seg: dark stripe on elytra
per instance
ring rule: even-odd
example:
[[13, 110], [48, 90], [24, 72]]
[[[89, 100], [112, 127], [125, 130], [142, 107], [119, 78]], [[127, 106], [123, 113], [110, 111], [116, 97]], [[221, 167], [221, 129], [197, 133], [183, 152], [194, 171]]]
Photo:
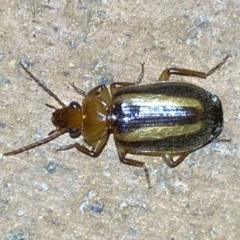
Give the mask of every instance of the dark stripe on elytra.
[[[131, 129], [135, 129], [143, 127], [160, 126], [169, 126], [180, 125], [193, 124], [201, 120], [203, 116], [202, 117], [202, 112], [198, 109], [194, 107], [186, 107], [164, 106], [139, 106], [127, 104], [122, 104], [124, 103], [120, 102], [115, 103], [115, 107], [113, 113], [116, 117], [116, 127], [118, 132], [127, 132], [131, 130]], [[141, 116], [140, 113], [140, 107], [141, 109]]]
[[123, 95], [125, 96], [128, 94], [158, 94], [162, 94], [167, 96], [171, 96], [190, 97], [196, 99], [203, 99], [209, 96], [206, 95], [208, 94], [212, 95], [202, 88], [198, 86], [184, 82], [157, 82], [159, 83], [140, 85], [136, 85], [124, 87], [120, 89], [114, 94], [113, 93], [113, 98], [119, 97]]

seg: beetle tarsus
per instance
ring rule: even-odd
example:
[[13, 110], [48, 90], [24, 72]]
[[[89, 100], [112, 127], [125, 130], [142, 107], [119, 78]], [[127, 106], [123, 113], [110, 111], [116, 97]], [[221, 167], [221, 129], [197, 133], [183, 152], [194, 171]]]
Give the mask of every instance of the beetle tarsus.
[[145, 68], [144, 67], [145, 63], [143, 62], [144, 63], [140, 63], [141, 67], [141, 71], [140, 75], [139, 75], [137, 80], [135, 82], [136, 85], [139, 85], [141, 83], [144, 76]]
[[80, 95], [84, 97], [87, 96], [87, 92], [86, 92], [83, 90], [77, 87], [76, 87], [73, 83], [69, 85], [72, 86], [76, 92], [80, 94]]

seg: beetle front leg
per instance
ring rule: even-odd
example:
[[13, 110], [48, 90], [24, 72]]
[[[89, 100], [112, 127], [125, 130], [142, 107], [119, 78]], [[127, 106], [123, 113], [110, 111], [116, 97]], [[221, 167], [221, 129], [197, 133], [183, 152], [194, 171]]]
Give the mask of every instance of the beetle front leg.
[[124, 87], [130, 86], [135, 84], [134, 83], [124, 82], [113, 82], [115, 83], [111, 83], [110, 86], [110, 91], [112, 96], [120, 89]]
[[96, 157], [100, 155], [99, 154], [97, 151], [93, 150], [91, 150], [82, 145], [81, 145], [78, 143], [73, 143], [75, 144], [66, 145], [61, 147], [56, 150], [59, 151], [65, 151], [75, 148], [79, 151], [87, 155], [92, 157]]
[[118, 149], [118, 153], [120, 162], [121, 162], [125, 164], [132, 166], [141, 167], [144, 169], [145, 174], [149, 189], [150, 188], [152, 188], [150, 179], [150, 175], [148, 170], [144, 162], [138, 161], [133, 159], [127, 158], [126, 159], [126, 155], [127, 153], [122, 151]]
[[82, 96], [84, 97], [91, 96], [91, 95], [94, 96], [96, 95], [105, 102], [108, 106], [111, 105], [111, 100], [107, 87], [105, 85], [101, 85], [97, 86], [89, 91], [88, 93], [81, 89], [77, 87], [73, 84], [69, 84], [74, 88], [74, 90]]
[[115, 82], [110, 84], [110, 91], [113, 96], [117, 91], [123, 87], [126, 87], [132, 85], [139, 85], [141, 83], [144, 76], [144, 67], [145, 63], [140, 63], [141, 65], [141, 72], [138, 77], [136, 81], [134, 82]]
[[80, 94], [80, 95], [84, 97], [87, 96], [87, 92], [86, 92], [83, 90], [75, 86], [75, 84], [71, 83], [70, 86], [72, 86], [76, 92]]
[[141, 67], [141, 72], [138, 77], [138, 78], [135, 82], [134, 84], [137, 85], [135, 84], [140, 84], [141, 83], [144, 76], [144, 69], [145, 71], [144, 67], [145, 63], [140, 63]]
[[105, 146], [108, 139], [108, 135], [107, 135], [103, 137], [102, 138], [102, 139], [97, 142], [90, 145], [89, 144], [89, 148], [78, 143], [76, 143], [68, 145], [63, 146], [57, 149], [57, 151], [64, 151], [69, 150], [75, 148], [79, 151], [89, 156], [94, 157], [98, 157], [102, 151], [104, 147]]
[[177, 166], [191, 153], [188, 152], [184, 152], [186, 153], [182, 153], [175, 162], [174, 160], [173, 162], [173, 154], [163, 154], [161, 155], [164, 161], [169, 167], [173, 168]]

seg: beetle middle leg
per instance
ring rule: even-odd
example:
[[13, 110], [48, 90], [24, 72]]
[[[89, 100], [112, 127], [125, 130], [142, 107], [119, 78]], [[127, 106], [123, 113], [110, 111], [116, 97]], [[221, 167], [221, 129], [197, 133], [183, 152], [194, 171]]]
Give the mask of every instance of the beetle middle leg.
[[204, 72], [187, 69], [179, 68], [176, 67], [170, 68], [165, 69], [160, 76], [158, 80], [159, 81], [169, 81], [170, 75], [175, 75], [188, 76], [197, 77], [205, 79], [210, 75], [212, 74], [224, 64], [229, 57], [231, 57], [231, 55], [227, 54], [227, 56], [218, 64], [212, 68], [207, 72]]
[[118, 153], [120, 162], [121, 162], [128, 165], [133, 166], [140, 167], [144, 169], [145, 174], [148, 185], [148, 188], [152, 188], [150, 179], [150, 175], [148, 170], [144, 162], [143, 162], [136, 160], [128, 158], [126, 158], [126, 154], [127, 154], [125, 151], [120, 148], [118, 148]]
[[175, 162], [174, 160], [173, 162], [173, 155], [171, 154], [162, 154], [161, 156], [166, 164], [170, 167], [173, 168], [177, 166], [191, 153], [187, 152], [184, 152], [186, 153], [182, 153]]

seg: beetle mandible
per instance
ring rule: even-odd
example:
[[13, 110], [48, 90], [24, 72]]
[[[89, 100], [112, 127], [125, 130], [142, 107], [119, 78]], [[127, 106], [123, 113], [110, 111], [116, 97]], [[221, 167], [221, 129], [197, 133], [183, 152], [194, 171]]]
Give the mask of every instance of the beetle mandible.
[[[141, 64], [141, 73], [135, 83], [119, 82], [110, 83], [110, 93], [105, 85], [100, 85], [94, 88], [87, 93], [81, 89], [72, 84], [72, 86], [79, 94], [83, 96], [82, 105], [75, 101], [72, 102], [67, 106], [48, 88], [44, 85], [20, 62], [21, 66], [32, 79], [45, 91], [61, 105], [60, 109], [48, 104], [44, 105], [54, 109], [51, 119], [55, 129], [49, 133], [48, 137], [16, 150], [4, 153], [3, 156], [9, 156], [23, 152], [49, 142], [63, 134], [68, 133], [72, 139], [82, 136], [85, 143], [83, 144], [76, 143], [60, 147], [57, 151], [68, 150], [74, 148], [87, 155], [94, 157], [98, 157], [107, 143], [110, 134], [113, 134], [115, 143], [118, 153], [119, 159], [122, 163], [143, 168], [145, 173], [149, 188], [151, 186], [149, 172], [144, 162], [139, 161], [126, 157], [127, 154], [140, 155], [160, 156], [170, 168], [178, 166], [190, 153], [207, 145], [221, 134], [223, 127], [223, 114], [221, 100], [215, 95], [194, 84], [182, 82], [169, 82], [170, 75], [193, 76], [191, 77], [206, 78], [212, 74], [223, 65], [230, 56], [229, 53], [221, 62], [207, 72], [202, 72], [179, 68], [174, 67], [165, 69], [160, 76], [157, 83], [147, 84], [140, 84], [143, 78], [144, 72], [144, 64]], [[173, 157], [178, 157], [175, 161]]]

